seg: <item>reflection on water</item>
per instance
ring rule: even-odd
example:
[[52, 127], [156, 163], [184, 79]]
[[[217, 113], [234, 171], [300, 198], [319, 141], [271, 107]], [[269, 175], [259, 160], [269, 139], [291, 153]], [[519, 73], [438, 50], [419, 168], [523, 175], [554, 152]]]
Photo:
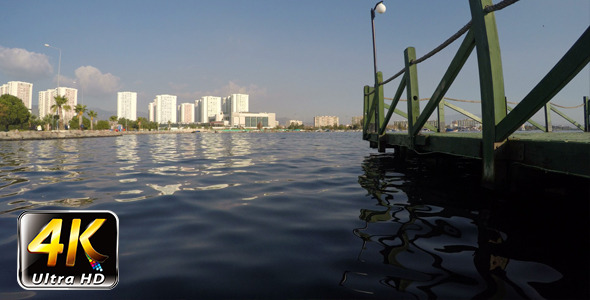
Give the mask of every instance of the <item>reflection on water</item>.
[[[477, 188], [472, 182], [466, 190], [455, 180], [465, 175], [465, 171], [473, 173], [479, 170], [466, 171], [480, 165], [476, 162], [455, 159], [455, 173], [446, 171], [445, 177], [428, 175], [439, 171], [427, 162], [416, 160], [409, 163], [400, 162], [391, 154], [367, 156], [363, 164], [364, 174], [359, 177], [359, 182], [372, 198], [375, 205], [360, 209], [359, 218], [365, 225], [352, 231], [360, 243], [356, 269], [344, 271], [340, 285], [363, 294], [375, 294], [375, 286], [387, 286], [397, 293], [398, 298], [460, 298], [539, 299], [545, 297], [539, 292], [562, 285], [563, 274], [547, 264], [526, 258], [522, 260], [523, 253], [532, 252], [526, 247], [531, 245], [519, 245], [520, 232], [503, 231], [511, 228], [513, 220], [505, 220], [505, 210], [519, 209], [520, 205], [498, 207], [498, 203], [513, 201], [524, 201], [521, 197], [499, 198]], [[553, 262], [552, 255], [567, 255], [567, 253], [557, 253], [547, 247], [545, 261]], [[539, 219], [544, 215], [552, 215], [553, 211], [540, 211], [533, 209], [528, 213], [539, 213]], [[553, 289], [553, 293], [560, 298], [572, 292]], [[529, 228], [526, 218], [520, 218], [522, 228]], [[380, 262], [373, 259], [377, 255], [382, 256]], [[527, 201], [527, 205], [535, 205], [539, 203]], [[533, 225], [533, 232], [540, 229]], [[535, 242], [544, 244], [546, 239]], [[560, 250], [560, 245], [554, 245]]]
[[[291, 133], [229, 134], [183, 134], [127, 135], [117, 137], [73, 140], [0, 142], [0, 229], [0, 250], [0, 299], [35, 296], [56, 299], [72, 296], [71, 292], [22, 292], [15, 279], [16, 219], [24, 209], [107, 209], [116, 212], [121, 220], [120, 283], [113, 291], [77, 292], [75, 298], [280, 299], [359, 299], [462, 299], [473, 298], [534, 299], [589, 298], [588, 287], [579, 283], [590, 281], [587, 270], [589, 247], [588, 197], [558, 179], [553, 185], [536, 183], [540, 191], [528, 188], [507, 197], [492, 194], [479, 189], [477, 163], [460, 160], [448, 161], [426, 156], [419, 162], [401, 163], [391, 154], [371, 155], [359, 133]], [[567, 187], [563, 194], [547, 193]], [[576, 184], [588, 187], [586, 181]]]

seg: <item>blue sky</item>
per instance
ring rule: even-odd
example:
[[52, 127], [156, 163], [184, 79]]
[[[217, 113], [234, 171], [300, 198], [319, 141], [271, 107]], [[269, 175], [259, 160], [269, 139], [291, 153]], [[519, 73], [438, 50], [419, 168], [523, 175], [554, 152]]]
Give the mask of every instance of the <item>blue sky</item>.
[[[309, 124], [314, 115], [337, 115], [343, 123], [350, 123], [350, 117], [362, 114], [362, 87], [373, 82], [370, 10], [377, 1], [359, 0], [310, 0], [150, 1], [140, 0], [64, 1], [10, 1], [4, 1], [0, 15], [0, 84], [14, 79], [34, 83], [34, 105], [37, 101], [37, 92], [56, 87], [59, 51], [44, 46], [45, 42], [62, 49], [61, 85], [79, 88], [79, 101], [91, 108], [116, 111], [116, 91], [137, 91], [139, 116], [146, 115], [147, 105], [158, 94], [177, 94], [179, 103], [191, 102], [205, 95], [225, 96], [231, 93], [249, 93], [251, 111], [276, 112], [278, 118], [300, 119]], [[590, 24], [590, 0], [523, 0], [496, 13], [501, 46], [506, 92], [509, 101], [519, 102], [571, 46]], [[385, 1], [387, 12], [376, 17], [378, 67], [387, 79], [403, 67], [403, 50], [409, 46], [416, 47], [417, 55], [422, 56], [454, 33], [470, 20], [468, 1]], [[439, 54], [418, 66], [420, 97], [430, 97], [458, 47], [457, 42]], [[475, 51], [446, 96], [454, 98], [480, 100]], [[588, 66], [551, 102], [566, 106], [580, 105], [582, 97], [590, 94], [590, 70]], [[563, 110], [581, 123], [582, 110]], [[396, 80], [386, 87], [386, 97], [392, 97], [397, 84]], [[478, 104], [459, 104], [476, 114], [480, 109]]]

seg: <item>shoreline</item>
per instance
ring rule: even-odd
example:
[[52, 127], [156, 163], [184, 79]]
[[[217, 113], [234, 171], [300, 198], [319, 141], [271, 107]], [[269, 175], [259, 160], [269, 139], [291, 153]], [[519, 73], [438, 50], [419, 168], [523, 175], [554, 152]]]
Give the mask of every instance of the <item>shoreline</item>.
[[[82, 131], [78, 130], [66, 130], [44, 131], [25, 130], [25, 131], [14, 130], [10, 131], [0, 131], [0, 141], [40, 140], [63, 139], [111, 137], [127, 135], [161, 134], [193, 134], [197, 131], [196, 133], [260, 133], [261, 131], [219, 130], [197, 129], [191, 129], [189, 130], [182, 130], [142, 131], [128, 131], [118, 132], [107, 130], [86, 130]], [[309, 131], [283, 131], [286, 132], [311, 132]], [[273, 130], [263, 131], [261, 132], [277, 132]]]
[[133, 134], [159, 134], [182, 133], [191, 133], [195, 130], [186, 131], [184, 130], [174, 131], [140, 131], [118, 132], [107, 130], [86, 130], [82, 131], [78, 130], [66, 130], [44, 131], [36, 131], [30, 130], [26, 131], [22, 131], [12, 130], [14, 131], [0, 132], [0, 141], [36, 140], [64, 139], [85, 138], [112, 137]]

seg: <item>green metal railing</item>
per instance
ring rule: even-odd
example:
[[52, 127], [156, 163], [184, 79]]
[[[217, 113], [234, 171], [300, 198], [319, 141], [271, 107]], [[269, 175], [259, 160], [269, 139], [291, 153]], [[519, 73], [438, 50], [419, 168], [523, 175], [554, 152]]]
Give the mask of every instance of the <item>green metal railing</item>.
[[[568, 51], [534, 88], [514, 107], [509, 107], [505, 97], [502, 64], [494, 11], [507, 7], [519, 0], [505, 0], [495, 5], [489, 0], [469, 0], [472, 20], [454, 35], [432, 51], [417, 60], [415, 49], [411, 46], [404, 51], [404, 68], [384, 82], [382, 72], [376, 72], [374, 86], [364, 86], [363, 139], [371, 141], [371, 146], [384, 153], [387, 143], [385, 137], [386, 129], [394, 113], [407, 118], [409, 143], [408, 148], [414, 149], [415, 139], [424, 128], [440, 132], [445, 132], [444, 106], [450, 108], [482, 124], [482, 136], [483, 182], [494, 182], [495, 176], [497, 149], [518, 129], [526, 122], [544, 131], [552, 131], [550, 111], [557, 113], [583, 131], [590, 131], [590, 100], [584, 96], [584, 125], [579, 124], [555, 107], [559, 106], [548, 102], [590, 62], [590, 25]], [[474, 49], [477, 53], [481, 98], [481, 118], [449, 103], [445, 95]], [[416, 66], [464, 35], [463, 40], [445, 73], [422, 111], [420, 112], [417, 70]], [[391, 103], [386, 105], [383, 90], [384, 85], [400, 76], [402, 76]], [[545, 112], [545, 126], [539, 125], [530, 118], [542, 108]], [[405, 113], [397, 108], [405, 89], [407, 98], [407, 109]], [[437, 109], [437, 126], [432, 126], [426, 122]]]

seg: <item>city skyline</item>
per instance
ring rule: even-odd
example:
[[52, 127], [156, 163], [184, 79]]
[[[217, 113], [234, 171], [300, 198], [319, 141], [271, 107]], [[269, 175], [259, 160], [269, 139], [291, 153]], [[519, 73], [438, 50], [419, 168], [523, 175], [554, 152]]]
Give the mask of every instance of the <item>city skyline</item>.
[[[251, 111], [273, 110], [278, 116], [312, 123], [314, 115], [335, 115], [346, 121], [362, 113], [362, 87], [373, 83], [369, 11], [377, 1], [280, 1], [234, 2], [221, 8], [217, 2], [177, 1], [172, 6], [164, 2], [108, 1], [90, 3], [59, 0], [51, 3], [23, 1], [3, 3], [3, 10], [10, 12], [2, 22], [10, 33], [0, 41], [0, 82], [21, 81], [34, 83], [34, 94], [57, 87], [57, 73], [61, 68], [59, 85], [79, 89], [78, 103], [112, 112], [117, 100], [113, 95], [120, 91], [138, 91], [138, 116], [146, 116], [148, 104], [159, 94], [177, 94], [179, 103], [191, 102], [205, 95], [248, 94], [257, 101], [252, 104]], [[570, 0], [566, 5], [560, 1], [520, 1], [496, 14], [508, 101], [518, 102], [563, 55], [587, 27], [590, 14], [590, 2]], [[403, 67], [403, 49], [413, 45], [420, 56], [433, 49], [470, 20], [469, 4], [462, 1], [439, 3], [386, 1], [387, 11], [375, 17], [378, 70], [387, 78]], [[457, 42], [418, 67], [421, 97], [429, 97], [458, 46]], [[472, 55], [447, 95], [459, 99], [480, 100], [475, 54]], [[590, 95], [590, 67], [586, 66], [552, 101], [563, 106], [578, 106], [583, 96]], [[567, 110], [574, 119], [581, 123], [582, 112]], [[480, 105], [466, 104], [465, 109], [478, 114]], [[155, 11], [165, 22], [153, 22], [151, 17]], [[66, 14], [74, 19], [50, 18], [45, 16]], [[386, 97], [392, 97], [394, 87], [386, 87]], [[46, 42], [57, 49], [45, 47]]]

